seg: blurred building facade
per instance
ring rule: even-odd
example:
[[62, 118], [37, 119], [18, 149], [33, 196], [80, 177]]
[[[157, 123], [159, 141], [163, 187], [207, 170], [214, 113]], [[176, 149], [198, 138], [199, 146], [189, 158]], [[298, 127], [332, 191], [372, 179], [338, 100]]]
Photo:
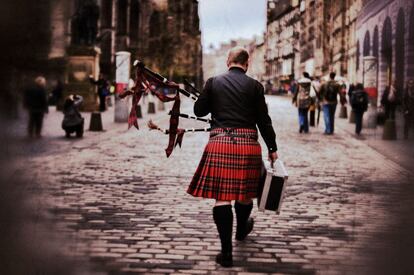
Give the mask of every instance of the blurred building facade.
[[244, 39], [239, 39], [232, 40], [227, 43], [221, 43], [218, 48], [210, 47], [209, 51], [203, 54], [203, 67], [204, 79], [206, 80], [211, 77], [221, 74], [227, 71], [227, 59], [228, 51], [232, 48], [236, 46], [240, 46], [245, 48], [250, 51], [251, 44], [256, 40], [256, 38], [250, 39]]
[[382, 0], [362, 0], [363, 4], [362, 9], [358, 17], [356, 35], [359, 48], [358, 73], [358, 80], [363, 82], [364, 74], [364, 62], [365, 58], [374, 57], [377, 64], [377, 86], [380, 94], [385, 88], [395, 81], [395, 84], [398, 89], [404, 89], [409, 78], [414, 80], [414, 2], [410, 0], [396, 0], [392, 1]]
[[264, 83], [265, 76], [266, 72], [265, 63], [265, 46], [263, 37], [261, 37], [253, 40], [249, 46], [249, 51], [250, 55], [249, 62], [249, 67], [247, 73], [248, 75], [262, 83]]
[[300, 20], [299, 1], [295, 0], [280, 0], [276, 1], [268, 1], [267, 6], [267, 23], [265, 45], [265, 82], [272, 83], [275, 87], [281, 82], [289, 82], [295, 77], [295, 73], [297, 73], [299, 61], [299, 42], [298, 38], [300, 27]]
[[371, 57], [371, 65], [376, 60], [378, 67], [376, 88], [381, 91], [395, 80], [397, 88], [404, 88], [408, 79], [414, 78], [414, 14], [413, 1], [407, 0], [346, 0], [342, 1], [328, 0], [267, 0], [267, 30], [265, 38], [265, 54], [266, 79], [275, 81], [274, 86], [280, 84], [289, 74], [291, 78], [299, 78], [305, 70], [315, 77], [327, 76], [331, 70], [346, 78], [351, 82], [364, 82], [364, 60]]
[[[202, 82], [202, 60], [201, 33], [199, 25], [198, 1], [193, 0], [67, 0], [45, 0], [40, 2], [24, 4], [28, 7], [17, 12], [19, 18], [23, 18], [16, 26], [15, 35], [19, 38], [11, 39], [15, 46], [14, 51], [22, 56], [13, 58], [14, 69], [20, 73], [23, 78], [30, 78], [35, 75], [41, 74], [46, 76], [49, 85], [53, 86], [57, 80], [63, 80], [67, 68], [68, 56], [80, 46], [100, 49], [99, 68], [108, 78], [113, 78], [115, 70], [115, 51], [129, 51], [132, 55], [132, 60], [137, 59], [143, 60], [148, 66], [178, 81], [186, 78], [200, 86]], [[24, 29], [32, 30], [19, 36], [18, 31]], [[13, 83], [21, 83], [19, 79]]]

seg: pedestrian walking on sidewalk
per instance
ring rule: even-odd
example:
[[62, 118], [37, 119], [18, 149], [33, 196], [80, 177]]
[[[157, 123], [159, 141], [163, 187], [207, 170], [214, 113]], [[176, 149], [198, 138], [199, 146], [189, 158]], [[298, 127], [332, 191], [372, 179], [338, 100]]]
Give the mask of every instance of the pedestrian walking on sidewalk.
[[385, 112], [385, 118], [388, 119], [394, 120], [395, 118], [395, 113], [398, 101], [398, 92], [396, 88], [395, 82], [389, 87], [388, 85], [385, 89], [381, 98], [381, 104], [384, 108]]
[[414, 130], [414, 80], [410, 79], [407, 83], [407, 87], [404, 94], [403, 101], [404, 124], [404, 138], [408, 140], [410, 128]]
[[64, 118], [62, 122], [62, 127], [65, 131], [67, 139], [71, 134], [75, 132], [77, 137], [82, 137], [84, 130], [84, 119], [81, 115], [78, 109], [83, 101], [83, 97], [79, 95], [71, 95], [65, 99], [63, 108]]
[[312, 104], [312, 99], [310, 95], [311, 89], [311, 80], [307, 78], [303, 78], [298, 80], [299, 87], [294, 95], [292, 99], [292, 103], [297, 106], [298, 110], [299, 120], [299, 133], [308, 133], [309, 131], [308, 111]]
[[98, 80], [95, 80], [91, 75], [89, 78], [91, 83], [97, 86], [98, 88], [99, 106], [99, 110], [100, 112], [104, 112], [106, 109], [106, 97], [110, 95], [109, 86], [109, 82], [107, 81], [102, 73], [100, 73], [99, 76]]
[[24, 95], [24, 99], [23, 103], [28, 112], [29, 117], [28, 126], [28, 136], [31, 137], [35, 136], [39, 138], [41, 136], [41, 132], [43, 124], [44, 114], [48, 112], [48, 104], [46, 88], [46, 80], [43, 76], [39, 76], [35, 78], [35, 82], [33, 86], [25, 90]]
[[355, 133], [358, 135], [360, 135], [362, 128], [363, 114], [367, 111], [368, 107], [368, 95], [364, 89], [363, 84], [359, 83], [355, 86], [355, 87], [351, 94], [350, 100], [351, 104], [351, 106], [355, 114], [355, 126], [356, 124]]
[[202, 158], [187, 191], [192, 196], [217, 200], [213, 209], [213, 218], [217, 228], [221, 242], [221, 251], [216, 258], [216, 262], [222, 266], [228, 267], [233, 265], [232, 254], [232, 237], [233, 215], [231, 202], [236, 201], [234, 205], [237, 223], [236, 240], [243, 241], [253, 228], [253, 219], [249, 218], [253, 207], [252, 199], [256, 197], [262, 162], [261, 147], [257, 140], [258, 138], [257, 126], [268, 148], [269, 159], [274, 162], [277, 158], [277, 150], [275, 134], [265, 101], [263, 86], [257, 81], [247, 76], [246, 72], [248, 68], [249, 54], [244, 48], [236, 47], [229, 51], [227, 62], [228, 72], [207, 80], [202, 93], [194, 106], [194, 114], [201, 117], [211, 113], [212, 121], [209, 141], [205, 148]]
[[329, 80], [321, 86], [320, 93], [320, 101], [322, 104], [322, 109], [324, 114], [325, 128], [325, 134], [330, 135], [334, 134], [334, 125], [335, 113], [338, 101], [338, 94], [341, 98], [340, 103], [343, 104], [347, 101], [342, 97], [344, 96], [341, 92], [341, 87], [335, 79], [336, 75], [334, 72], [330, 72]]

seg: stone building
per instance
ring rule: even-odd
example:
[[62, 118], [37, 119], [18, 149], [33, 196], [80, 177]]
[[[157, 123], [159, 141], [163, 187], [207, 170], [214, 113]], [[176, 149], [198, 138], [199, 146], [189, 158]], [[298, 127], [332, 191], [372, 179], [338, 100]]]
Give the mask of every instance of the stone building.
[[333, 52], [330, 47], [331, 31], [331, 27], [330, 20], [331, 16], [330, 12], [332, 3], [328, 0], [300, 0], [300, 12], [301, 16], [300, 23], [300, 37], [299, 41], [300, 47], [300, 71], [306, 71], [311, 75], [318, 77], [324, 76], [329, 73]]
[[[99, 14], [97, 38], [94, 44], [101, 49], [100, 66], [102, 72], [108, 75], [113, 75], [115, 51], [128, 51], [132, 53], [132, 58], [143, 60], [147, 65], [176, 80], [181, 80], [185, 77], [195, 82], [202, 81], [201, 65], [202, 61], [201, 42], [201, 34], [199, 26], [198, 1], [194, 0], [101, 0], [96, 3], [99, 4]], [[53, 29], [52, 39], [54, 43], [51, 47], [52, 56], [56, 59], [65, 59], [67, 47], [72, 44], [76, 35], [72, 26], [73, 16], [84, 1], [71, 1], [60, 0], [51, 2], [51, 17]]]
[[376, 79], [379, 95], [395, 80], [397, 88], [401, 89], [406, 86], [407, 80], [414, 79], [414, 1], [406, 0], [364, 0], [361, 12], [358, 17], [356, 35], [357, 37], [358, 53], [357, 73], [358, 77], [358, 81], [363, 81], [365, 76], [364, 63], [364, 59], [371, 56], [375, 58], [377, 64], [376, 69], [377, 78]]
[[[8, 39], [15, 46], [9, 50], [14, 57], [11, 62], [7, 61], [7, 57], [3, 57], [4, 62], [13, 63], [13, 90], [21, 90], [22, 83], [26, 83], [35, 75], [41, 74], [46, 76], [50, 90], [60, 80], [64, 82], [68, 81], [67, 76], [69, 57], [80, 53], [86, 54], [82, 48], [89, 48], [87, 55], [91, 53], [96, 49], [99, 56], [99, 70], [105, 74], [109, 79], [113, 79], [115, 70], [115, 52], [120, 51], [129, 51], [132, 55], [131, 59], [141, 59], [150, 67], [177, 81], [181, 81], [186, 78], [200, 86], [202, 82], [202, 61], [201, 34], [199, 26], [198, 1], [194, 0], [55, 0], [48, 0], [18, 4], [19, 0], [15, 4], [21, 9], [11, 8], [16, 18], [22, 18], [18, 22], [10, 24], [10, 32], [15, 34]], [[30, 28], [30, 32], [21, 32]]]
[[217, 75], [221, 74], [227, 71], [227, 63], [228, 51], [232, 48], [236, 46], [240, 46], [249, 49], [251, 45], [255, 39], [245, 39], [242, 38], [233, 40], [227, 43], [221, 43], [219, 47], [215, 49], [215, 48], [211, 47], [208, 52], [203, 54], [203, 67], [204, 79], [206, 80], [211, 77]]
[[265, 55], [266, 72], [265, 76], [265, 80], [273, 85], [274, 88], [278, 88], [281, 84], [281, 82], [289, 82], [298, 75], [298, 62], [299, 58], [298, 51], [298, 37], [300, 25], [299, 2], [294, 0], [269, 0], [267, 4], [267, 22], [265, 46], [266, 50]]
[[250, 60], [249, 67], [247, 74], [258, 81], [263, 83], [264, 81], [264, 77], [266, 72], [265, 69], [265, 45], [263, 39], [263, 37], [257, 39], [256, 40], [255, 38], [249, 46], [249, 51], [250, 55], [249, 62]]

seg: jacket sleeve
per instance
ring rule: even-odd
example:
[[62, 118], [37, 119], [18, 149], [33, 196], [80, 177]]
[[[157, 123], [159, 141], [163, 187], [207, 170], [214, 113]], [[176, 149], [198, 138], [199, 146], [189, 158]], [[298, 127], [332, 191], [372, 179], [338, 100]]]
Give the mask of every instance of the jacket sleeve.
[[256, 100], [257, 124], [260, 132], [265, 142], [269, 152], [273, 152], [277, 151], [276, 136], [275, 132], [273, 128], [271, 119], [268, 113], [268, 109], [265, 100], [264, 93], [264, 89], [262, 85], [258, 82], [256, 82], [257, 99]]
[[194, 108], [194, 114], [199, 117], [201, 117], [205, 116], [211, 112], [209, 104], [209, 94], [211, 93], [212, 83], [212, 78], [211, 78], [209, 79], [208, 79], [205, 85], [201, 94], [196, 102], [195, 101]]

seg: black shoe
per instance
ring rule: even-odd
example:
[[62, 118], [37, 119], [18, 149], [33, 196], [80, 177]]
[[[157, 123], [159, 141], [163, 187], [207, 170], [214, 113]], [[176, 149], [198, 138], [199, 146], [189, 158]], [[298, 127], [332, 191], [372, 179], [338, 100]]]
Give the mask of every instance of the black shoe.
[[249, 218], [246, 223], [245, 229], [242, 231], [240, 231], [236, 232], [236, 240], [241, 241], [243, 241], [253, 229], [254, 225], [254, 220], [253, 218]]
[[220, 264], [223, 267], [231, 267], [233, 266], [233, 262], [232, 255], [231, 253], [219, 253], [216, 257], [216, 263]]

